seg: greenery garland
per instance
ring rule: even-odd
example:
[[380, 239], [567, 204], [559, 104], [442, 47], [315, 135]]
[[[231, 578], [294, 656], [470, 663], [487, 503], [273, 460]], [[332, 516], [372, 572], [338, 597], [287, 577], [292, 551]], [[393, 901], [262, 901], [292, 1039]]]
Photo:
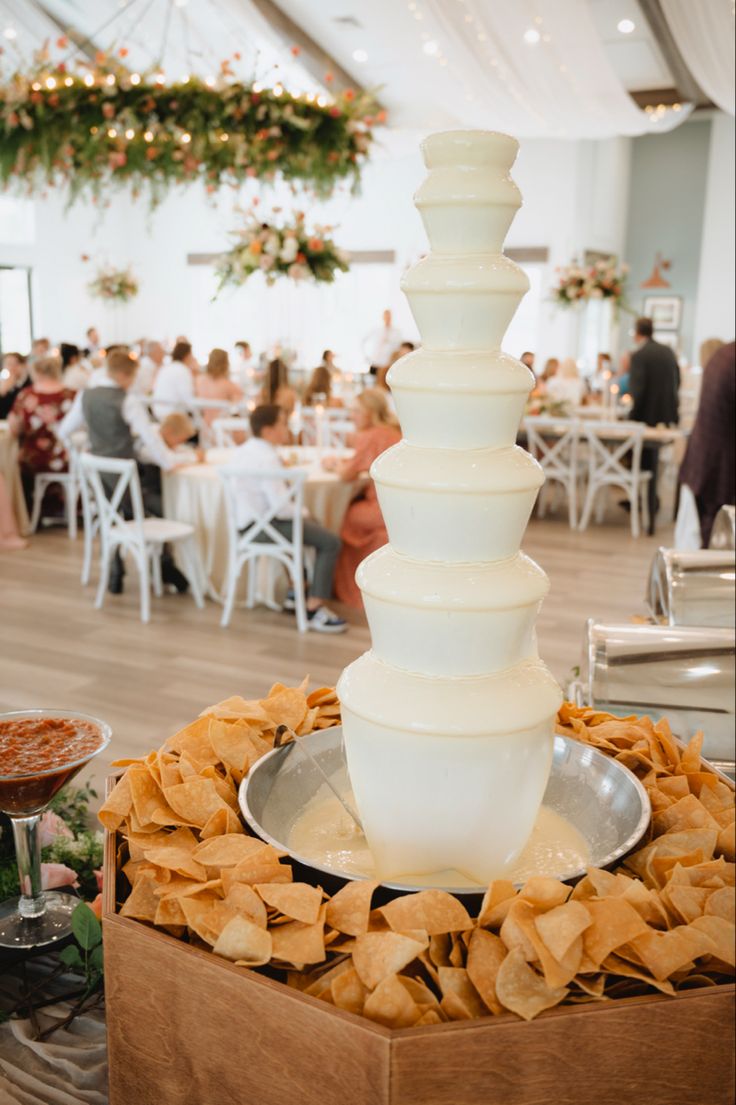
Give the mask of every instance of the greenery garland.
[[0, 87], [0, 184], [23, 183], [30, 195], [50, 185], [69, 184], [71, 201], [86, 192], [98, 199], [113, 185], [132, 185], [135, 194], [148, 187], [153, 207], [173, 184], [202, 180], [210, 193], [225, 185], [237, 186], [250, 178], [271, 181], [279, 174], [288, 181], [300, 181], [323, 198], [330, 194], [339, 180], [348, 179], [357, 187], [361, 166], [373, 141], [373, 126], [384, 122], [384, 112], [376, 113], [371, 96], [348, 89], [334, 98], [293, 95], [278, 84], [272, 87], [192, 76], [169, 85], [161, 73], [138, 74], [98, 54], [98, 64], [86, 72], [69, 72], [63, 63], [49, 64], [42, 54], [31, 74], [16, 73]]
[[316, 227], [312, 230], [307, 230], [304, 212], [296, 212], [293, 222], [274, 223], [260, 220], [254, 208], [247, 213], [245, 225], [235, 233], [236, 244], [220, 257], [215, 269], [218, 282], [217, 294], [226, 286], [240, 287], [253, 273], [262, 272], [268, 285], [283, 277], [298, 281], [333, 282], [338, 271], [348, 272], [348, 255], [337, 247], [329, 236], [330, 227]]

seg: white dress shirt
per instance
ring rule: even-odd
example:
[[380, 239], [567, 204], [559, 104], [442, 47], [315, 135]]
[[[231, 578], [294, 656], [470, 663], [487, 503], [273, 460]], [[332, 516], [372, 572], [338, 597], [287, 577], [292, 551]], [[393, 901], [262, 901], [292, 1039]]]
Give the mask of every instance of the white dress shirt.
[[[136, 453], [142, 461], [155, 464], [165, 470], [169, 470], [182, 463], [182, 458], [166, 446], [161, 437], [158, 428], [153, 422], [141, 397], [129, 390], [123, 402], [122, 414], [131, 431], [135, 440]], [[83, 406], [83, 392], [78, 392], [68, 413], [55, 427], [56, 434], [68, 448], [73, 435], [86, 428]], [[104, 366], [91, 373], [87, 388], [120, 386], [108, 374]]]
[[179, 361], [173, 361], [162, 366], [157, 374], [153, 390], [153, 408], [156, 418], [162, 420], [170, 413], [177, 410], [187, 412], [194, 397], [194, 382], [192, 373], [186, 365]]
[[[286, 493], [286, 484], [278, 480], [258, 480], [258, 477], [248, 475], [239, 480], [237, 486], [237, 523], [239, 531], [244, 529], [258, 517], [266, 514], [276, 506]], [[272, 471], [282, 469], [284, 466], [276, 448], [262, 438], [252, 437], [234, 451], [233, 462], [244, 466], [253, 471]], [[293, 504], [285, 504], [277, 517], [281, 520], [288, 520], [294, 517]]]
[[[74, 399], [72, 406], [63, 419], [53, 427], [57, 436], [67, 446], [73, 434], [85, 429], [85, 422], [82, 404], [83, 400], [83, 391], [78, 391]], [[86, 388], [89, 389], [102, 386], [113, 387], [117, 386], [108, 374], [104, 365], [92, 371], [88, 379]]]
[[363, 345], [364, 352], [372, 366], [383, 367], [389, 365], [392, 357], [401, 344], [402, 338], [401, 332], [394, 327], [383, 325], [369, 333], [365, 339]]
[[152, 393], [157, 375], [166, 362], [159, 366], [148, 356], [144, 356], [140, 359], [133, 386], [133, 391], [137, 394], [147, 396]]

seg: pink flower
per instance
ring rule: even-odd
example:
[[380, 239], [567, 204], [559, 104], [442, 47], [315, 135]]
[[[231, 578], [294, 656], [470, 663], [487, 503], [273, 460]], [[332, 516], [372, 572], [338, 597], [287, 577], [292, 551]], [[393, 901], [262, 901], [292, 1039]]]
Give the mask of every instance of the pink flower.
[[42, 816], [39, 826], [39, 836], [41, 848], [47, 847], [55, 841], [58, 837], [69, 839], [73, 839], [73, 834], [67, 825], [56, 813], [51, 810], [47, 810]]
[[65, 865], [57, 863], [41, 863], [41, 872], [42, 888], [45, 890], [51, 890], [60, 887], [70, 886], [76, 888], [80, 885], [75, 872]]
[[99, 868], [94, 870], [98, 891], [102, 891], [103, 887], [103, 869]]

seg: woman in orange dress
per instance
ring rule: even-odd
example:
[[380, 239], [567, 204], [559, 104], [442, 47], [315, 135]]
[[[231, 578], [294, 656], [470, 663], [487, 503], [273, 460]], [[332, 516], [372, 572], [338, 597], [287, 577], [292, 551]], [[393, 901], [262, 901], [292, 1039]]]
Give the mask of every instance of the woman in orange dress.
[[[342, 546], [335, 572], [334, 583], [335, 595], [340, 601], [357, 608], [363, 608], [362, 596], [355, 580], [355, 572], [359, 565], [368, 555], [387, 543], [388, 537], [373, 481], [370, 481], [348, 507], [340, 533]], [[361, 474], [367, 472], [376, 458], [401, 439], [400, 430], [390, 411], [384, 392], [379, 389], [368, 389], [359, 396], [352, 412], [356, 427], [354, 455], [344, 460], [325, 458], [325, 467], [336, 472], [344, 481], [353, 481]]]

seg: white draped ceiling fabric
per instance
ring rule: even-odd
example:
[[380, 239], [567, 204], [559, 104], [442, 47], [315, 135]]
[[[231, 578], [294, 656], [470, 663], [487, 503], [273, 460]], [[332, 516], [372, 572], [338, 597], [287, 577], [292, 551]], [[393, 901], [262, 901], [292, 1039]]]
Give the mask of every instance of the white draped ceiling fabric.
[[662, 0], [661, 5], [677, 46], [694, 78], [715, 104], [728, 114], [735, 115], [736, 83], [736, 64], [734, 40], [734, 0]]
[[678, 110], [661, 113], [657, 118], [639, 108], [627, 93], [605, 53], [585, 0], [409, 0], [407, 8], [424, 43], [423, 50], [437, 62], [437, 95], [462, 96], [468, 125], [499, 129], [525, 137], [546, 135], [572, 139], [638, 135], [671, 129], [684, 121], [692, 107], [682, 104]]

